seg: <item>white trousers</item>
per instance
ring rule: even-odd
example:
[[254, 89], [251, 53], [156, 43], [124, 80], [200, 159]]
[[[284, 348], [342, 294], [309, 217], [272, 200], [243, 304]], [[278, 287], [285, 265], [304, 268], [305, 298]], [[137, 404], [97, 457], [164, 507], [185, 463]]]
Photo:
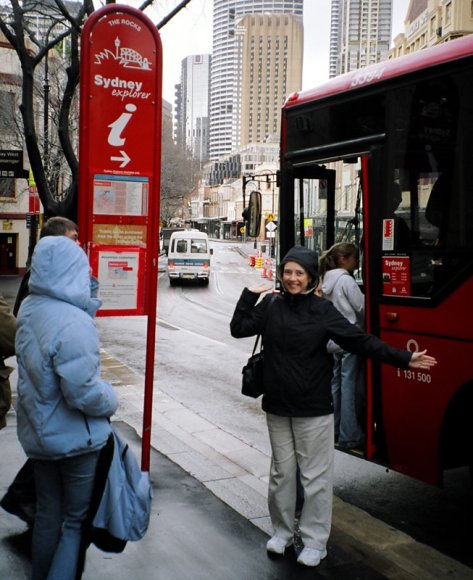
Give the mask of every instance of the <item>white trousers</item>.
[[296, 417], [283, 417], [267, 413], [267, 418], [272, 454], [268, 494], [268, 505], [275, 536], [288, 540], [293, 538], [295, 524], [296, 484], [296, 467], [299, 466], [304, 495], [304, 503], [299, 522], [301, 536], [304, 546], [321, 550], [325, 549], [330, 534], [332, 514], [334, 445], [334, 425], [333, 414], [317, 417], [300, 418]]

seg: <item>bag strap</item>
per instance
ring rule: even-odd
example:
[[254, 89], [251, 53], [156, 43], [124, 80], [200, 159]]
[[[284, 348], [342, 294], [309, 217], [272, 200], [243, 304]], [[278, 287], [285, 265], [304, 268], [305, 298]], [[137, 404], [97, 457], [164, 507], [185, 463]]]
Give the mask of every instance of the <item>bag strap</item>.
[[261, 336], [259, 333], [256, 337], [256, 338], [252, 353], [252, 357], [255, 353], [258, 345], [259, 339], [260, 341]]
[[[277, 296], [277, 294], [272, 294], [267, 307], [266, 308], [264, 320], [264, 326], [266, 326], [267, 318], [268, 318], [269, 310]], [[254, 355], [257, 349], [259, 340], [261, 339], [260, 351], [261, 350], [263, 349], [262, 334], [257, 334], [253, 350], [252, 355]]]

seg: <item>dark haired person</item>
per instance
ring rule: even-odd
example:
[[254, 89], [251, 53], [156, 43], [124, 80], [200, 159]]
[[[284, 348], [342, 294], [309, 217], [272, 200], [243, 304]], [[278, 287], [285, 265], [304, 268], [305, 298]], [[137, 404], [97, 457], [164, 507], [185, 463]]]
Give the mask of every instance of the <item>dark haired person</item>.
[[245, 288], [237, 304], [230, 325], [232, 337], [239, 338], [262, 334], [264, 345], [264, 393], [262, 403], [266, 416], [272, 452], [268, 497], [269, 510], [274, 532], [266, 547], [268, 552], [282, 555], [287, 547], [294, 543], [294, 519], [296, 499], [296, 468], [298, 464], [305, 498], [299, 521], [299, 528], [304, 547], [296, 561], [307, 566], [317, 566], [327, 554], [326, 548], [331, 526], [333, 486], [334, 428], [331, 386], [334, 359], [325, 348], [330, 338], [347, 351], [399, 367], [429, 369], [437, 362], [424, 351], [414, 353], [391, 347], [372, 335], [368, 335], [341, 315], [332, 303], [314, 293], [318, 283], [318, 254], [302, 246], [295, 246], [285, 256], [277, 271], [283, 287], [282, 295], [271, 303], [269, 295], [258, 303], [261, 294], [272, 289], [272, 285], [264, 283], [252, 288]]

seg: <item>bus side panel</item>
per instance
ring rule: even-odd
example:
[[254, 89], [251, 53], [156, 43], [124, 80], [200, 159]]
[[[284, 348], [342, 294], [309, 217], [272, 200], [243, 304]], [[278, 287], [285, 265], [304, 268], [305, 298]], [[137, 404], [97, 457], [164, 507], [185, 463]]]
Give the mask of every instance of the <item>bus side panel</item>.
[[384, 433], [389, 451], [388, 466], [393, 469], [432, 484], [439, 484], [439, 446], [444, 413], [456, 392], [473, 378], [471, 363], [473, 359], [473, 343], [465, 343], [461, 349], [457, 341], [429, 336], [421, 336], [414, 333], [406, 333], [382, 331], [381, 339], [402, 349], [419, 350], [426, 349], [438, 359], [438, 365], [429, 371], [399, 369], [384, 365], [381, 372], [383, 417]]
[[[389, 330], [393, 330], [418, 332], [421, 327], [423, 334], [430, 334], [462, 340], [473, 341], [473, 309], [464, 307], [470, 304], [473, 296], [473, 278], [469, 278], [444, 299], [440, 304], [433, 308], [418, 308], [411, 305], [407, 305], [404, 299], [399, 299], [399, 303], [385, 304], [380, 304], [379, 311], [379, 319], [380, 327]], [[442, 354], [438, 352], [431, 352], [437, 359]], [[396, 319], [392, 321], [392, 314], [396, 314]]]

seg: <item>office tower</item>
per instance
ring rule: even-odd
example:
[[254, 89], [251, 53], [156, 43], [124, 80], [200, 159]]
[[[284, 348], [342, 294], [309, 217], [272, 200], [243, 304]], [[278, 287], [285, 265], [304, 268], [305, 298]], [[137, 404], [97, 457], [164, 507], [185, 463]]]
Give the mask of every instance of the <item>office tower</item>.
[[392, 0], [332, 0], [331, 13], [331, 30], [329, 64], [330, 78], [386, 59], [390, 48], [392, 19]]
[[[245, 15], [263, 14], [268, 15], [287, 14], [302, 27], [303, 0], [214, 0], [213, 23], [213, 47], [211, 73], [210, 112], [210, 160], [216, 160], [235, 151], [240, 146], [242, 127], [239, 120], [244, 113], [241, 101], [243, 82], [248, 82], [251, 77], [262, 87], [266, 87], [267, 67], [275, 66], [275, 62], [262, 56], [267, 50], [268, 37], [275, 43], [279, 35], [272, 30], [276, 27], [275, 20], [270, 27], [267, 15], [264, 48], [255, 45], [252, 57], [259, 59], [251, 63], [251, 36], [247, 34], [244, 22]], [[288, 62], [288, 55], [298, 53], [297, 49], [292, 48], [293, 39], [281, 33], [279, 38], [280, 46], [277, 90], [281, 91], [284, 84], [282, 79], [286, 78], [292, 65], [296, 68], [296, 73], [290, 75], [297, 76], [297, 66], [302, 70], [302, 63]], [[300, 88], [302, 73], [300, 72], [299, 86], [289, 87], [287, 80], [285, 85], [288, 93], [279, 95], [270, 101], [278, 100], [280, 105], [290, 91]], [[243, 68], [253, 66], [253, 73], [260, 72], [255, 77]], [[272, 134], [273, 119], [268, 119], [268, 128]], [[262, 123], [265, 124], [266, 110], [260, 109], [263, 116]], [[298, 40], [301, 44], [302, 51], [302, 32], [298, 33]], [[281, 26], [287, 34], [289, 24]], [[246, 19], [246, 26], [252, 27], [251, 22]], [[253, 33], [258, 25], [254, 22]], [[284, 69], [281, 62], [288, 65]], [[243, 49], [247, 50], [245, 57]], [[298, 28], [293, 24], [292, 29]]]
[[182, 60], [181, 71], [181, 82], [176, 87], [175, 109], [176, 113], [176, 140], [179, 145], [184, 148], [197, 160], [201, 163], [205, 163], [208, 159], [209, 127], [209, 89], [211, 56], [206, 54], [189, 56]]
[[240, 81], [238, 84], [241, 94], [237, 100], [235, 126], [237, 139], [235, 146], [239, 148], [250, 143], [261, 143], [279, 133], [280, 119], [280, 111], [285, 99], [290, 93], [301, 89], [302, 75], [303, 40], [303, 26], [301, 17], [284, 14], [245, 15], [238, 26], [237, 37], [238, 50], [241, 55]]

